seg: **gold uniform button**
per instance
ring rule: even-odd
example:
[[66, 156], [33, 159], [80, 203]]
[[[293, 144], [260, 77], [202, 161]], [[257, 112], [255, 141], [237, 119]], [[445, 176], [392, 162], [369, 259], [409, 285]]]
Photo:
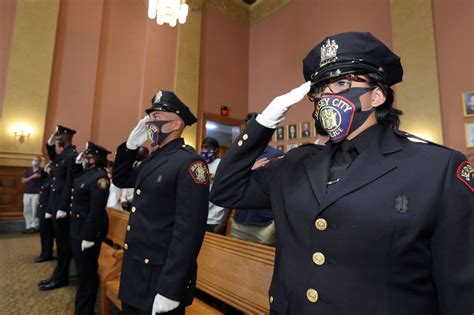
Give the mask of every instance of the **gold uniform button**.
[[315, 252], [312, 257], [314, 263], [319, 266], [323, 265], [325, 262], [325, 255], [320, 252]]
[[127, 231], [130, 231], [130, 225], [127, 225], [127, 229], [126, 227]]
[[74, 188], [71, 188], [71, 192], [74, 192]]
[[139, 195], [141, 194], [141, 190], [139, 189], [137, 189], [136, 194]]
[[327, 228], [327, 221], [325, 219], [321, 218], [320, 218], [315, 221], [315, 226], [317, 230], [322, 231], [326, 230]]
[[128, 244], [125, 243], [124, 245], [124, 249], [127, 250], [128, 248]]
[[271, 305], [271, 302], [272, 304], [274, 299], [273, 296], [270, 296], [269, 300]]
[[247, 140], [248, 138], [248, 134], [244, 134], [242, 138], [243, 140]]
[[134, 205], [131, 210], [133, 214], [134, 212], [135, 214], [136, 208]]
[[74, 199], [72, 195], [71, 198], [72, 201]]
[[244, 141], [240, 140], [238, 142], [238, 146], [242, 146], [243, 142]]
[[78, 218], [81, 216], [78, 214], [75, 216]]
[[72, 207], [72, 203], [70, 203], [69, 206]]
[[312, 303], [316, 303], [318, 300], [319, 296], [318, 292], [314, 289], [313, 290], [312, 288], [307, 290], [307, 299]]
[[149, 259], [144, 259], [144, 263], [147, 264], [149, 263]]

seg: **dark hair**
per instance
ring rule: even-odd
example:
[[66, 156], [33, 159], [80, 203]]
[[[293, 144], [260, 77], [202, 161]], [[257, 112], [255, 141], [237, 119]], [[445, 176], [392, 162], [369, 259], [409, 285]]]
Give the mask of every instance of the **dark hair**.
[[250, 119], [251, 121], [251, 119], [256, 117], [259, 113], [255, 112], [251, 112], [247, 114], [245, 120], [246, 125]]
[[205, 137], [207, 138], [203, 139], [201, 146], [208, 146], [212, 147], [216, 149], [219, 149], [220, 147], [219, 143], [217, 139], [212, 137]]
[[398, 129], [400, 124], [400, 120], [399, 116], [403, 114], [402, 111], [393, 107], [394, 97], [394, 92], [390, 86], [379, 74], [375, 73], [368, 73], [367, 76], [370, 80], [372, 84], [378, 86], [383, 92], [386, 98], [386, 101], [375, 109], [376, 114], [376, 118], [379, 124], [393, 128]]

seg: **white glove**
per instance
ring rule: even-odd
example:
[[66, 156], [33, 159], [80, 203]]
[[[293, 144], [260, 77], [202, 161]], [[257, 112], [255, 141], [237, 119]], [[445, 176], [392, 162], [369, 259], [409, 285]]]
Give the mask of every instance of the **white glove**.
[[145, 124], [148, 119], [148, 115], [147, 115], [142, 119], [140, 120], [136, 126], [132, 131], [129, 136], [126, 143], [126, 147], [131, 150], [135, 150], [146, 142], [147, 139], [146, 126]]
[[60, 210], [58, 210], [56, 214], [56, 219], [61, 219], [66, 217], [67, 215], [68, 214], [64, 211]]
[[180, 304], [180, 302], [172, 300], [169, 299], [159, 294], [158, 293], [155, 297], [153, 304], [152, 311], [152, 315], [154, 315], [157, 313], [163, 313], [168, 312], [177, 308]]
[[83, 158], [84, 152], [80, 152], [76, 158], [75, 161], [76, 164], [82, 164], [82, 160]]
[[257, 122], [263, 126], [268, 128], [275, 129], [280, 122], [284, 120], [284, 117], [289, 108], [296, 103], [303, 99], [306, 94], [310, 91], [311, 82], [309, 81], [305, 83], [285, 94], [277, 97], [273, 99], [263, 112], [256, 117]]
[[52, 218], [52, 214], [47, 212], [45, 214], [45, 219], [49, 219]]
[[49, 146], [53, 146], [54, 144], [55, 133], [53, 133], [48, 140], [48, 142], [47, 142]]
[[84, 240], [82, 240], [81, 245], [81, 250], [84, 251], [86, 249], [93, 247], [95, 243], [90, 241]]

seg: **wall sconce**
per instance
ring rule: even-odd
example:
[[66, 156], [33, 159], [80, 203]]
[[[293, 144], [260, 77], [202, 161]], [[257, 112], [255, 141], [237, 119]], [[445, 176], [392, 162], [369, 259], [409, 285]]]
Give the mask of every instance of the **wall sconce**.
[[14, 139], [21, 143], [22, 144], [23, 143], [31, 137], [32, 132], [31, 128], [22, 125], [18, 125], [13, 127], [13, 131]]

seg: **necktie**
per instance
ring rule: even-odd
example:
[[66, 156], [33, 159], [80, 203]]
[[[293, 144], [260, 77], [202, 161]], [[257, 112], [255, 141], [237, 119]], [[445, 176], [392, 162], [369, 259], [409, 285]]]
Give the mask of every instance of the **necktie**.
[[357, 157], [358, 153], [353, 143], [349, 140], [345, 140], [341, 142], [335, 152], [332, 165], [330, 169], [330, 173], [328, 183], [330, 185], [337, 183], [342, 176], [355, 158]]

